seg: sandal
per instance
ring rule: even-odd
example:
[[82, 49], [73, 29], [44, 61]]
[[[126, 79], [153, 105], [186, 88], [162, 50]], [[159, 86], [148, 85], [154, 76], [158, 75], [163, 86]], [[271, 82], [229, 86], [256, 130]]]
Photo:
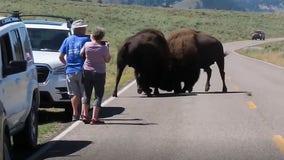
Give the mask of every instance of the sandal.
[[103, 121], [92, 119], [90, 121], [90, 125], [101, 124], [105, 124], [105, 122]]
[[81, 115], [81, 117], [80, 117], [82, 121], [86, 124], [90, 123], [90, 119], [86, 116], [85, 115]]

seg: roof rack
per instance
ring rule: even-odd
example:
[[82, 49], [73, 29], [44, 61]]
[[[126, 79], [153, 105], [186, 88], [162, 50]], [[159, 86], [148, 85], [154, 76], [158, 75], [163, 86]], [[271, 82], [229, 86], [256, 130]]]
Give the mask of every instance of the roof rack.
[[73, 23], [73, 19], [70, 17], [61, 16], [44, 14], [22, 14], [18, 11], [13, 11], [11, 12], [0, 12], [1, 13], [7, 13], [11, 14], [11, 17], [15, 17], [19, 19], [21, 19], [21, 17], [29, 17], [27, 16], [34, 17], [47, 17], [54, 18], [58, 18], [66, 20], [67, 24], [67, 27], [70, 28], [71, 28], [71, 24]]
[[2, 26], [9, 23], [15, 22], [19, 22], [22, 20], [16, 17], [6, 17], [8, 18], [4, 18], [0, 20], [0, 26]]
[[8, 13], [12, 15], [9, 17], [4, 18], [0, 20], [0, 26], [2, 26], [6, 24], [14, 22], [18, 22], [21, 21], [20, 17], [19, 17], [15, 15], [14, 16], [14, 12], [0, 12], [1, 13]]

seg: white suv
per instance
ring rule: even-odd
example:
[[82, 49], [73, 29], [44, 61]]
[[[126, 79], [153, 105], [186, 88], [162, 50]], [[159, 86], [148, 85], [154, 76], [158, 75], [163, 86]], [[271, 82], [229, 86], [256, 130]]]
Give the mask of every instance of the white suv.
[[[58, 51], [64, 39], [70, 35], [71, 35], [70, 25], [72, 22], [71, 18], [66, 17], [66, 22], [51, 21], [45, 20], [23, 20], [27, 28], [29, 35], [33, 52], [35, 63], [37, 67], [38, 75], [38, 79], [41, 98], [41, 102], [40, 107], [45, 108], [56, 107], [61, 108], [65, 108], [68, 114], [71, 109], [71, 103], [70, 98], [67, 92], [67, 88], [65, 70], [65, 65], [59, 61], [59, 53]], [[48, 15], [33, 15], [36, 16], [44, 16], [48, 17]], [[22, 15], [19, 17], [23, 17], [28, 15]], [[54, 18], [59, 18], [55, 16], [51, 16]], [[28, 16], [33, 16], [32, 14]]]
[[11, 147], [10, 135], [13, 139], [13, 148], [18, 149], [22, 148], [25, 149], [31, 149], [36, 147], [38, 135], [38, 109], [40, 101], [39, 91], [37, 79], [37, 72], [35, 64], [34, 66], [33, 56], [28, 34], [24, 24], [18, 17], [0, 17], [0, 109], [1, 113], [0, 144], [0, 153], [5, 153], [0, 155], [0, 159], [9, 159], [9, 152], [6, 151]]

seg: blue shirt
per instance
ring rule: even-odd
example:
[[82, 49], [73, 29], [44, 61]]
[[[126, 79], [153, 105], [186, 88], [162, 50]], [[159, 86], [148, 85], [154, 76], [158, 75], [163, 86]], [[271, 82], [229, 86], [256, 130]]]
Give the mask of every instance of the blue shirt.
[[90, 40], [89, 36], [85, 35], [72, 35], [70, 36], [64, 40], [59, 50], [61, 53], [66, 55], [66, 73], [72, 73], [77, 72], [82, 70], [82, 65], [83, 67], [84, 60], [82, 56], [80, 56], [80, 51], [83, 46], [85, 43], [86, 42], [90, 41]]

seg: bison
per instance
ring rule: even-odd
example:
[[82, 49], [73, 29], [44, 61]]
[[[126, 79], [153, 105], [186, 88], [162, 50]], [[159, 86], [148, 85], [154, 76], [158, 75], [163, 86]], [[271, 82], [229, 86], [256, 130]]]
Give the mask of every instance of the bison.
[[[224, 62], [224, 58], [226, 55], [224, 52], [222, 43], [214, 37], [203, 32], [191, 29], [184, 28], [177, 30], [170, 33], [167, 39], [169, 46], [173, 61], [174, 62], [172, 67], [175, 69], [174, 76], [178, 78], [174, 84], [178, 87], [182, 81], [185, 83], [182, 92], [185, 92], [186, 90], [191, 91], [194, 84], [198, 79], [199, 75], [198, 71], [196, 69], [197, 66], [202, 69], [207, 73], [207, 79], [205, 87], [205, 91], [209, 91], [210, 87], [210, 80], [212, 71], [210, 66], [216, 62], [220, 73], [223, 85], [222, 91], [227, 93], [227, 88], [225, 82]], [[180, 66], [186, 63], [188, 67]]]
[[[182, 93], [187, 92], [185, 91], [191, 92], [194, 85], [197, 81], [199, 77], [200, 72], [199, 61], [199, 55], [197, 46], [196, 41], [196, 36], [194, 31], [188, 30], [179, 30], [171, 32], [168, 36], [167, 40], [170, 51], [170, 74], [168, 79], [172, 82], [167, 84], [172, 84], [171, 86], [175, 93]], [[181, 89], [181, 84], [183, 81], [184, 85]]]
[[158, 88], [163, 84], [163, 78], [167, 74], [168, 68], [169, 50], [167, 42], [164, 35], [161, 31], [154, 29], [145, 29], [127, 38], [119, 49], [117, 57], [117, 71], [115, 88], [113, 92], [113, 96], [117, 98], [117, 90], [120, 79], [123, 71], [126, 66], [127, 65], [134, 68], [136, 78], [138, 86], [138, 91], [140, 94], [141, 90], [149, 97], [152, 93], [151, 87], [155, 88], [154, 94], [159, 94]]

